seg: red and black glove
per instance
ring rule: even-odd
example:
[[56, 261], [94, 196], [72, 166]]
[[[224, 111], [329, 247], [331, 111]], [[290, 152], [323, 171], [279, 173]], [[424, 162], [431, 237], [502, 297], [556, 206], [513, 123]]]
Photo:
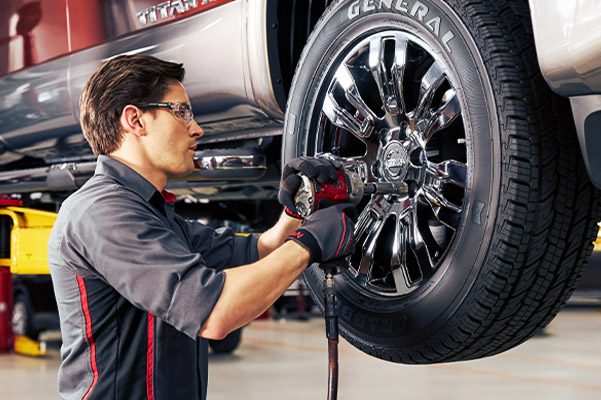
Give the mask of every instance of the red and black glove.
[[296, 175], [300, 172], [309, 178], [316, 181], [321, 184], [331, 181], [336, 181], [338, 178], [338, 170], [343, 167], [340, 162], [324, 158], [304, 157], [299, 157], [293, 159], [284, 167], [280, 184], [280, 188], [278, 197], [279, 201], [284, 207], [286, 214], [294, 218], [303, 219], [298, 213], [295, 206], [295, 196], [301, 184], [301, 178]]
[[354, 226], [358, 216], [356, 208], [351, 204], [341, 204], [318, 210], [313, 213], [303, 221], [298, 229], [287, 237], [286, 241], [293, 240], [308, 250], [311, 255], [310, 259], [310, 263], [317, 262], [323, 262], [350, 255], [354, 252], [355, 248], [353, 236]]

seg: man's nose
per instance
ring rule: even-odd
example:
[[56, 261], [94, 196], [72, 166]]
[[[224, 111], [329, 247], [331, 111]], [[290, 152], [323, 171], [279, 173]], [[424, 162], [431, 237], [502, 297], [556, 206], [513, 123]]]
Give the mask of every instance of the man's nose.
[[193, 118], [192, 120], [188, 130], [189, 135], [192, 137], [200, 138], [204, 135], [204, 131], [203, 130], [197, 123]]

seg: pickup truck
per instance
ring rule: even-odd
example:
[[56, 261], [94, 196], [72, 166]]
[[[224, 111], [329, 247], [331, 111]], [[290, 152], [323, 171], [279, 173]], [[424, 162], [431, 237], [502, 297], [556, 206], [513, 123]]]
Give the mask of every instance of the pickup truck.
[[[571, 296], [591, 252], [600, 216], [601, 158], [601, 6], [591, 0], [469, 0], [42, 0], [9, 2], [0, 12], [0, 193], [19, 196], [30, 207], [56, 207], [93, 174], [95, 159], [78, 125], [78, 98], [87, 79], [106, 59], [121, 54], [148, 54], [185, 64], [187, 71], [184, 83], [205, 136], [198, 140], [198, 158], [204, 167], [186, 179], [168, 183], [184, 209], [224, 218], [249, 229], [261, 229], [273, 222], [281, 165], [294, 157], [304, 155], [335, 157], [368, 182], [405, 182], [409, 188], [408, 196], [376, 195], [363, 199], [355, 232], [356, 250], [349, 269], [336, 276], [341, 333], [350, 343], [370, 355], [394, 362], [421, 364], [466, 360], [494, 355], [522, 343], [547, 325]], [[316, 264], [305, 271], [304, 278], [317, 304], [323, 304], [322, 273]]]

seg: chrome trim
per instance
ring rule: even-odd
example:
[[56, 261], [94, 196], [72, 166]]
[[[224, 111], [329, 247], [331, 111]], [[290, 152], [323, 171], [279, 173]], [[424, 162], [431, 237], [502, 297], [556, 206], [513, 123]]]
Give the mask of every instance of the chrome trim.
[[235, 180], [258, 179], [264, 175], [266, 170], [266, 160], [265, 156], [254, 150], [236, 149], [212, 149], [214, 150], [200, 151], [196, 153], [195, 162], [195, 166], [196, 170], [189, 176], [177, 180], [191, 181], [202, 180]]
[[[90, 178], [95, 174], [96, 161], [79, 163], [62, 163], [44, 167], [4, 172], [0, 172], [0, 193], [26, 193], [52, 190], [56, 191], [63, 190], [75, 190], [79, 188]], [[189, 176], [175, 180], [189, 182], [222, 180], [220, 181], [259, 179], [265, 175], [266, 169], [266, 161], [265, 156], [254, 150], [223, 149], [196, 152], [195, 161], [196, 170]]]
[[188, 181], [169, 181], [166, 186], [168, 190], [176, 195], [178, 199], [185, 198], [191, 198], [195, 201], [216, 201], [239, 200], [249, 201], [254, 200], [276, 200], [277, 198], [280, 181], [280, 170], [273, 165], [269, 166], [261, 178], [250, 181], [245, 180], [229, 181], [208, 180], [187, 182]]
[[[151, 22], [157, 22], [157, 9], [162, 19], [166, 19], [174, 16], [176, 12], [180, 14], [198, 7], [197, 0], [174, 0], [170, 2], [167, 1], [145, 9], [136, 13], [136, 17], [138, 17], [141, 25], [146, 25], [148, 22], [147, 16]], [[215, 0], [203, 0], [202, 5], [209, 3]], [[169, 13], [167, 7], [171, 7]]]

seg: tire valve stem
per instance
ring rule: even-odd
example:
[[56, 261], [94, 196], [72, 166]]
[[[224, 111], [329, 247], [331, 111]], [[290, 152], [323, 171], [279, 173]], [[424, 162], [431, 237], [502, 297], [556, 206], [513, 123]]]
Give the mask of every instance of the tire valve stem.
[[328, 400], [337, 400], [338, 374], [338, 319], [336, 311], [336, 301], [334, 281], [334, 275], [337, 271], [337, 268], [333, 266], [324, 266], [325, 275], [324, 290], [324, 311], [326, 330], [326, 334], [328, 341], [328, 357], [329, 361], [328, 366], [329, 370], [328, 383]]

